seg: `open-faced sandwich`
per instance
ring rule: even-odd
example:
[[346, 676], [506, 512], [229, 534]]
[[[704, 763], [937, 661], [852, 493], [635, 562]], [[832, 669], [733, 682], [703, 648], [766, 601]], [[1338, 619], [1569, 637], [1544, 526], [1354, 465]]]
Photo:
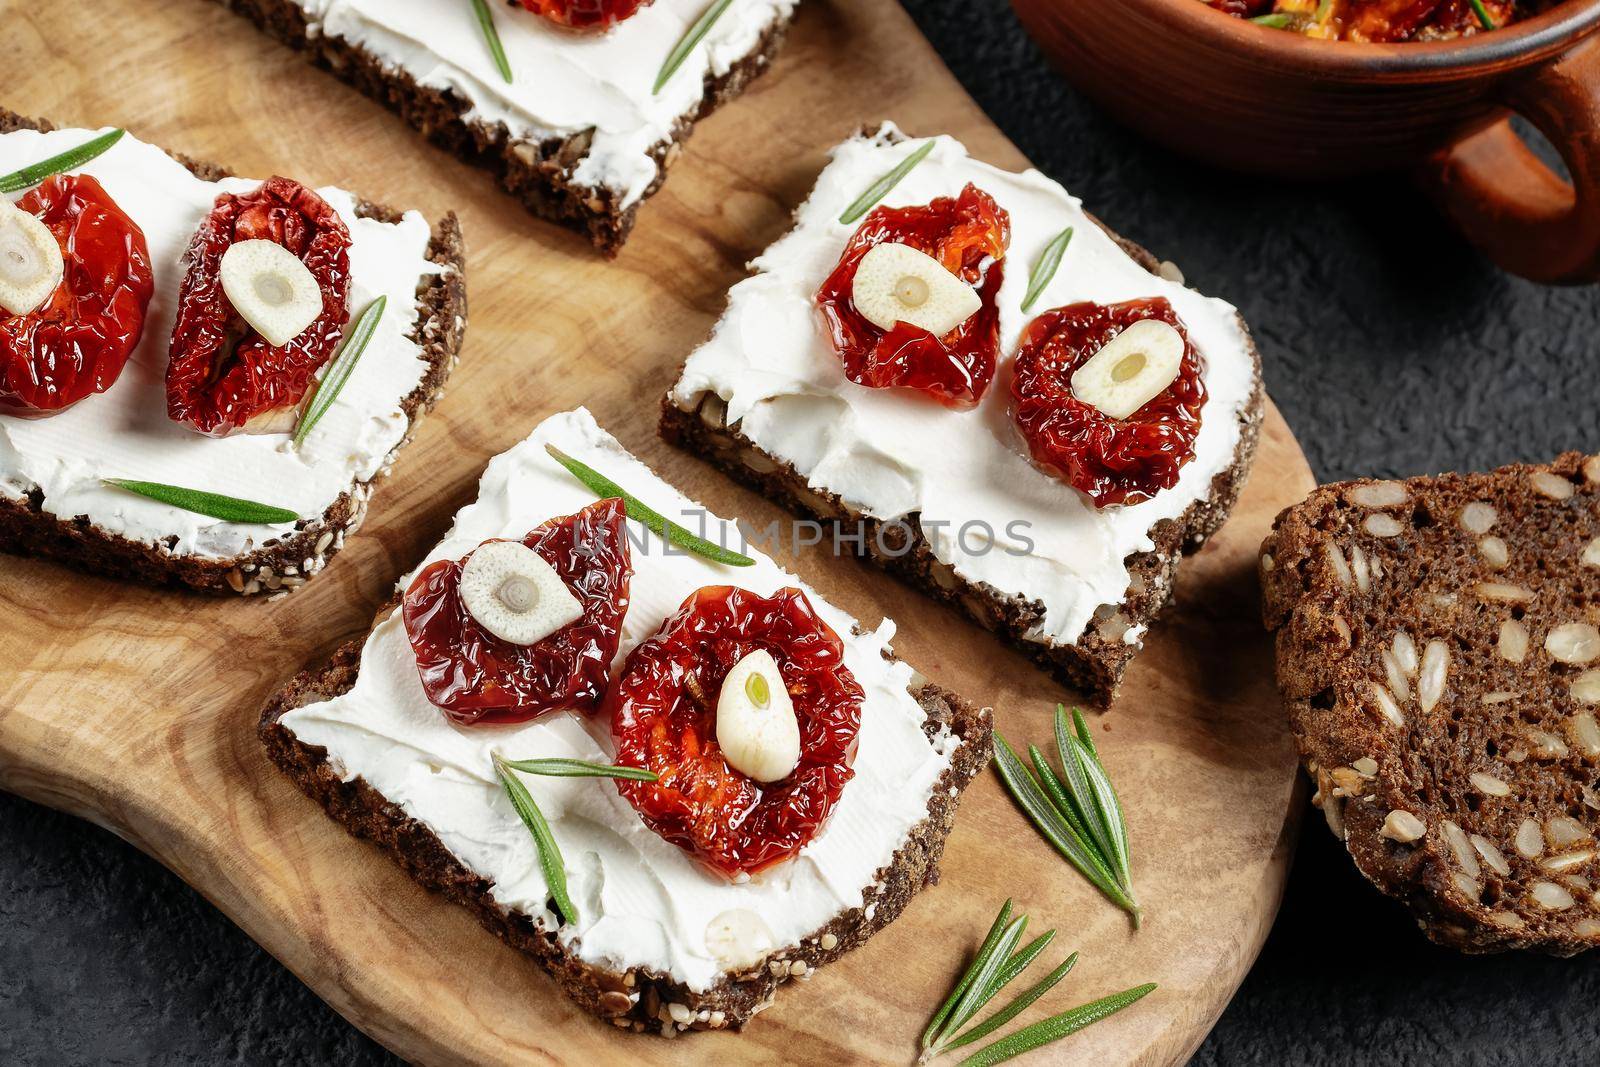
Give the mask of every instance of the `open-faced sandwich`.
[[731, 98], [767, 67], [780, 45], [798, 0], [430, 0], [224, 0], [230, 7], [396, 111], [441, 146], [491, 171], [531, 212], [586, 234], [596, 247], [613, 256], [628, 237], [640, 204], [658, 189], [697, 121]]
[[574, 1001], [621, 1027], [663, 1033], [741, 1025], [769, 1003], [776, 987], [858, 946], [898, 915], [918, 889], [932, 881], [960, 795], [989, 757], [990, 716], [925, 680], [890, 652], [891, 621], [868, 632], [763, 555], [741, 556], [722, 546], [739, 535], [659, 480], [580, 409], [546, 419], [527, 440], [489, 463], [478, 493], [366, 637], [290, 683], [267, 707], [259, 730], [273, 761], [347, 829], [380, 845], [418, 882], [469, 908], [490, 931], [541, 961]]
[[1170, 278], [1147, 253], [1107, 232], [1057, 184], [1037, 172], [1010, 173], [974, 160], [949, 136], [910, 141], [889, 125], [838, 145], [790, 232], [753, 263], [754, 274], [736, 285], [711, 339], [691, 355], [663, 407], [662, 434], [804, 513], [845, 527], [840, 540], [966, 612], [1105, 704], [1153, 618], [1169, 598], [1179, 558], [1223, 523], [1248, 472], [1263, 408], [1258, 356], [1237, 311]]
[[417, 212], [399, 214], [333, 188], [313, 189], [287, 176], [253, 181], [175, 156], [120, 131], [55, 130], [0, 110], [0, 369], [0, 549], [59, 559], [100, 573], [221, 593], [272, 595], [294, 589], [318, 572], [363, 520], [372, 488], [440, 392], [459, 351], [466, 315], [460, 231], [452, 214], [431, 227]]
[[1327, 485], [1279, 516], [1260, 558], [1265, 624], [1276, 633], [1278, 678], [1304, 765], [1317, 786], [1314, 800], [1364, 876], [1405, 903], [1432, 940], [1472, 952], [1532, 948], [1566, 956], [1600, 944], [1600, 633], [1600, 458], [1568, 453], [1547, 466], [1515, 465], [1492, 472]]

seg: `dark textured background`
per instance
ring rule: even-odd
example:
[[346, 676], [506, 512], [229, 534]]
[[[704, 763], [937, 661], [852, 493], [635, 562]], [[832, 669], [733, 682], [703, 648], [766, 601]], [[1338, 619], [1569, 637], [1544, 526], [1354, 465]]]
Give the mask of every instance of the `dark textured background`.
[[[1214, 173], [1152, 148], [1118, 128], [1056, 79], [1000, 0], [906, 0], [906, 5], [969, 91], [1021, 149], [1122, 233], [1180, 264], [1192, 284], [1237, 303], [1252, 324], [1265, 358], [1268, 384], [1320, 478], [1412, 474], [1547, 458], [1568, 447], [1600, 452], [1594, 344], [1600, 313], [1594, 289], [1544, 289], [1500, 275], [1459, 243], [1400, 181], [1359, 181], [1321, 188], [1289, 187]], [[127, 1063], [392, 1063], [394, 1058], [350, 1027], [235, 927], [168, 871], [102, 830], [0, 794], [0, 1064]], [[1194, 1062], [1201, 1065], [1594, 1063], [1600, 1057], [1600, 959], [1467, 958], [1429, 946], [1402, 912], [1368, 888], [1312, 812], [1280, 919], [1259, 962]]]

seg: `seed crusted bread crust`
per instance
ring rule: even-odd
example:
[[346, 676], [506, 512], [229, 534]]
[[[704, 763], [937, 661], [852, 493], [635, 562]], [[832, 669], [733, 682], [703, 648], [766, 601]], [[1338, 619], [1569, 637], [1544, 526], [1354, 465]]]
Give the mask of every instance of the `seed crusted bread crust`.
[[[858, 553], [935, 599], [954, 604], [987, 629], [1003, 637], [1068, 686], [1081, 690], [1097, 708], [1109, 708], [1125, 670], [1140, 646], [1125, 643], [1124, 635], [1135, 626], [1148, 626], [1170, 601], [1181, 556], [1194, 552], [1225, 522], [1248, 476], [1257, 445], [1265, 400], [1259, 352], [1241, 316], [1252, 366], [1252, 393], [1239, 419], [1240, 437], [1233, 464], [1214, 478], [1207, 497], [1194, 502], [1177, 520], [1162, 520], [1149, 531], [1155, 548], [1126, 558], [1131, 581], [1121, 603], [1099, 606], [1085, 634], [1073, 645], [1048, 645], [1025, 637], [1046, 613], [1040, 600], [1007, 595], [986, 582], [971, 582], [935, 557], [914, 513], [890, 524], [861, 514], [830, 491], [815, 489], [792, 464], [764, 450], [737, 429], [726, 426], [726, 404], [713, 393], [702, 394], [697, 409], [685, 411], [672, 402], [671, 390], [662, 400], [659, 433], [666, 441], [699, 456], [781, 505], [824, 523], [846, 523], [866, 533]], [[1163, 265], [1149, 252], [1090, 216], [1141, 267], [1160, 277]]]
[[[400, 403], [410, 425], [372, 480], [357, 481], [318, 517], [302, 521], [293, 534], [270, 541], [253, 553], [222, 559], [175, 555], [164, 546], [134, 541], [92, 525], [86, 516], [62, 518], [44, 512], [42, 494], [37, 490], [21, 499], [0, 498], [0, 550], [56, 560], [96, 574], [160, 585], [179, 585], [214, 595], [276, 595], [297, 588], [321, 570], [363, 521], [378, 477], [386, 474], [421, 420], [443, 394], [445, 382], [458, 361], [467, 319], [464, 243], [455, 213], [448, 213], [434, 224], [427, 258], [445, 269], [419, 284], [417, 322], [410, 338], [420, 346], [427, 369], [417, 387]], [[0, 108], [0, 133], [55, 128], [48, 122], [25, 118]], [[175, 155], [195, 176], [211, 182], [231, 175], [224, 168]], [[397, 223], [402, 213], [361, 200], [356, 209], [362, 217]]]
[[701, 994], [666, 975], [643, 967], [617, 972], [582, 961], [523, 913], [508, 911], [491, 897], [492, 883], [465, 868], [430, 829], [407, 815], [359, 776], [346, 783], [330, 765], [325, 747], [301, 743], [279, 720], [290, 710], [349, 692], [358, 675], [364, 638], [344, 644], [325, 666], [303, 672], [271, 699], [263, 712], [257, 733], [274, 763], [351, 835], [373, 841], [417, 883], [470, 910], [483, 926], [507, 944], [535, 958], [582, 1009], [623, 1029], [674, 1036], [677, 1031], [737, 1028], [771, 1005], [779, 985], [796, 979], [858, 947], [896, 918], [919, 890], [938, 881], [938, 865], [962, 793], [989, 762], [992, 714], [925, 680], [912, 692], [928, 716], [924, 728], [930, 737], [944, 727], [961, 740], [949, 767], [933, 786], [926, 815], [864, 892], [863, 906], [845, 911], [796, 945], [779, 949], [747, 970], [730, 974]]
[[1600, 458], [1567, 453], [1548, 466], [1515, 465], [1484, 474], [1454, 474], [1396, 482], [1352, 481], [1322, 487], [1280, 515], [1261, 552], [1264, 624], [1275, 633], [1278, 681], [1304, 766], [1317, 787], [1314, 800], [1362, 873], [1382, 891], [1406, 903], [1430, 939], [1470, 953], [1526, 948], [1567, 956], [1600, 944], [1600, 874], [1593, 833], [1600, 821], [1600, 563]]
[[657, 165], [657, 177], [639, 198], [623, 209], [618, 191], [575, 183], [572, 174], [589, 150], [593, 131], [537, 142], [514, 139], [504, 124], [469, 118], [473, 104], [454, 90], [425, 87], [406, 71], [387, 64], [363, 47], [335, 37], [308, 32], [308, 17], [297, 0], [215, 0], [392, 110], [431, 141], [464, 161], [489, 171], [531, 213], [584, 235], [608, 258], [618, 254], [634, 226], [639, 207], [659, 190], [696, 123], [736, 96], [770, 65], [786, 36], [789, 18], [768, 27], [754, 49], [721, 76], [705, 75], [703, 97], [697, 107], [676, 122], [670, 136], [653, 146], [648, 153]]

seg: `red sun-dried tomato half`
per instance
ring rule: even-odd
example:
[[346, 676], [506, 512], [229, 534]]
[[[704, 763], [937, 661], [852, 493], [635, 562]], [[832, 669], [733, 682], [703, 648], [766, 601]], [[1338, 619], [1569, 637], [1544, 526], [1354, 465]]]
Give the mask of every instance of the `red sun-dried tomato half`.
[[[211, 436], [224, 436], [237, 432], [278, 432], [292, 429], [298, 408], [319, 369], [333, 356], [348, 318], [351, 236], [341, 216], [316, 193], [290, 178], [273, 177], [249, 194], [222, 193], [195, 234], [186, 253], [187, 271], [180, 291], [166, 380], [169, 417]], [[220, 276], [221, 259], [232, 243], [267, 239], [289, 250], [308, 267], [322, 294], [323, 310], [310, 326], [280, 348], [272, 346], [237, 314], [224, 292]]]
[[[904, 387], [920, 390], [948, 407], [963, 408], [977, 404], [993, 380], [999, 352], [999, 320], [996, 297], [1003, 281], [1004, 260], [1010, 237], [1009, 214], [985, 192], [970, 182], [957, 197], [940, 197], [923, 206], [873, 209], [849, 240], [839, 262], [814, 297], [834, 349], [852, 383], [875, 388]], [[946, 269], [977, 289], [982, 305], [969, 319], [942, 337], [903, 321], [887, 332], [864, 317], [855, 306], [851, 290], [861, 260], [874, 245], [886, 242], [905, 244], [939, 260]]]
[[581, 30], [604, 30], [624, 21], [652, 2], [652, 0], [517, 0], [524, 8], [564, 27]]
[[[1013, 415], [1038, 465], [1087, 495], [1097, 508], [1139, 502], [1177, 483], [1181, 467], [1192, 459], [1206, 393], [1202, 379], [1203, 363], [1178, 315], [1163, 297], [1106, 305], [1084, 302], [1053, 309], [1038, 316], [1024, 330], [1014, 362]], [[1075, 396], [1071, 384], [1072, 373], [1120, 332], [1141, 319], [1156, 319], [1172, 325], [1184, 337], [1185, 347], [1178, 375], [1171, 385], [1126, 419], [1114, 419]]]
[[[727, 877], [757, 871], [795, 855], [818, 833], [851, 778], [864, 692], [844, 663], [844, 644], [798, 589], [784, 588], [767, 598], [737, 587], [715, 586], [695, 591], [655, 635], [633, 649], [606, 700], [619, 764], [647, 768], [661, 776], [657, 782], [618, 781], [618, 789], [656, 833]], [[726, 763], [715, 738], [716, 700], [728, 671], [744, 656], [759, 649], [769, 652], [777, 663], [799, 723], [801, 750], [798, 766], [786, 779], [765, 784], [752, 780]]]
[[91, 395], [107, 390], [118, 378], [142, 335], [153, 288], [153, 271], [144, 234], [94, 178], [84, 175], [53, 175], [20, 199], [16, 206], [36, 217], [49, 229], [63, 250], [64, 279], [46, 303], [26, 315], [13, 315], [0, 307], [0, 412], [31, 418], [52, 415]]
[[496, 638], [471, 617], [459, 593], [461, 574], [466, 559], [437, 561], [418, 574], [403, 597], [402, 615], [427, 698], [460, 725], [524, 722], [559, 709], [590, 711], [599, 705], [620, 639], [622, 622], [627, 610], [632, 569], [623, 500], [614, 498], [598, 501], [575, 514], [549, 520], [532, 531], [522, 542], [550, 564], [580, 603], [584, 617], [537, 643], [523, 647]]

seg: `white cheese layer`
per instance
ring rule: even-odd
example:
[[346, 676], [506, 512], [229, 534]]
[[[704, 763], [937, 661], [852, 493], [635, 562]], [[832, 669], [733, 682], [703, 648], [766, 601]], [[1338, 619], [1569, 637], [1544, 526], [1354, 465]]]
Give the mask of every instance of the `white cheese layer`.
[[[827, 339], [812, 299], [858, 225], [838, 221], [847, 206], [925, 141], [889, 142], [895, 127], [886, 124], [877, 136], [855, 138], [835, 148], [793, 230], [752, 263], [754, 274], [731, 288], [727, 309], [709, 341], [691, 356], [671, 398], [687, 411], [707, 392], [728, 402], [727, 420], [769, 454], [790, 462], [814, 489], [832, 492], [863, 514], [888, 521], [918, 513], [935, 555], [970, 582], [987, 582], [1004, 594], [1042, 602], [1045, 614], [1028, 638], [1046, 644], [1076, 643], [1099, 606], [1123, 602], [1130, 578], [1124, 558], [1153, 547], [1150, 528], [1208, 496], [1212, 478], [1232, 465], [1255, 374], [1246, 336], [1232, 306], [1150, 274], [1122, 251], [1060, 186], [1037, 171], [1010, 173], [970, 158], [961, 143], [941, 135], [933, 149], [881, 202], [892, 207], [924, 204], [974, 182], [1009, 212], [1012, 236], [999, 295], [1001, 362], [994, 382], [975, 410], [954, 412], [909, 389], [869, 389], [850, 382]], [[1114, 302], [1160, 296], [1172, 303], [1206, 362], [1207, 400], [1193, 460], [1184, 467], [1177, 485], [1138, 505], [1096, 511], [1075, 489], [1035, 468], [1009, 414], [1009, 363], [1023, 329], [1039, 312], [1078, 301]], [[1047, 245], [1069, 225], [1075, 232], [1056, 274], [1028, 315], [1020, 311], [1032, 268]]]
[[513, 141], [536, 142], [594, 131], [592, 142], [573, 176], [575, 184], [620, 192], [624, 209], [639, 199], [658, 174], [649, 150], [673, 136], [673, 126], [700, 106], [706, 76], [720, 77], [753, 51], [768, 28], [791, 15], [798, 0], [742, 0], [729, 6], [658, 94], [652, 89], [668, 55], [707, 8], [711, 0], [658, 0], [606, 33], [572, 32], [528, 11], [501, 3], [490, 5], [514, 78], [508, 85], [496, 67], [470, 3], [433, 0], [299, 0], [314, 31], [362, 47], [386, 65], [404, 72], [427, 88], [455, 92], [470, 104], [467, 120], [504, 125]]
[[[771, 932], [773, 947], [792, 946], [848, 908], [863, 906], [863, 893], [920, 820], [958, 741], [944, 730], [930, 742], [922, 730], [925, 714], [909, 694], [911, 667], [882, 659], [895, 627], [885, 620], [874, 633], [852, 635], [854, 620], [806, 589], [812, 604], [846, 644], [845, 662], [865, 691], [855, 771], [823, 833], [794, 859], [738, 885], [708, 871], [647, 828], [609, 780], [523, 776], [560, 844], [577, 921], [561, 928], [560, 939], [585, 961], [610, 968], [646, 967], [669, 973], [697, 991], [713, 986], [726, 969], [705, 943], [709, 923], [730, 909], [752, 910]], [[372, 631], [363, 650], [358, 680], [348, 694], [287, 713], [281, 723], [303, 742], [326, 747], [333, 767], [346, 781], [359, 776], [434, 832], [466, 867], [492, 882], [498, 903], [553, 925], [535, 845], [494, 777], [491, 758], [567, 757], [614, 762], [608, 722], [565, 712], [528, 724], [499, 727], [457, 727], [426, 699], [398, 609]], [[476, 502], [459, 511], [453, 528], [422, 564], [465, 555], [487, 538], [520, 538], [546, 518], [574, 513], [595, 497], [546, 454], [547, 441], [599, 470], [669, 517], [726, 544], [740, 544], [736, 528], [708, 515], [653, 474], [580, 409], [547, 418], [528, 440], [490, 461]], [[736, 584], [764, 595], [802, 583], [762, 555], [754, 567], [727, 568], [673, 548], [632, 522], [634, 576], [617, 664], [702, 585]]]
[[[375, 334], [336, 401], [297, 450], [284, 433], [210, 439], [168, 418], [165, 383], [177, 297], [186, 270], [182, 255], [219, 193], [253, 191], [260, 180], [201, 181], [159, 148], [125, 135], [115, 146], [77, 171], [95, 177], [146, 236], [155, 283], [140, 343], [112, 388], [46, 418], [26, 419], [0, 414], [0, 494], [17, 498], [41, 490], [44, 512], [68, 520], [82, 516], [104, 531], [144, 544], [165, 545], [172, 555], [227, 558], [253, 551], [265, 542], [293, 531], [294, 524], [264, 525], [223, 522], [104, 486], [101, 479], [120, 478], [167, 483], [286, 507], [305, 519], [319, 516], [358, 480], [370, 480], [405, 434], [408, 422], [400, 404], [420, 383], [427, 368], [420, 347], [406, 336], [415, 330], [418, 285], [441, 269], [426, 258], [431, 229], [423, 216], [410, 211], [397, 225], [356, 217], [354, 196], [335, 187], [317, 190], [339, 213], [351, 231], [351, 319], [381, 294], [389, 301]], [[0, 174], [31, 164], [88, 141], [97, 132], [78, 129], [41, 134], [25, 130], [0, 136]]]

